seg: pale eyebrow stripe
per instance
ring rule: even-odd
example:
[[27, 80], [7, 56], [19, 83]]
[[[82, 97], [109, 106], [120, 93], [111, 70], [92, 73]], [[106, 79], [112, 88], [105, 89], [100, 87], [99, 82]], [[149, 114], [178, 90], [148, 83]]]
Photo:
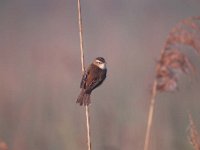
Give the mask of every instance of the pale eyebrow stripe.
[[97, 60], [95, 61], [101, 63], [101, 61]]

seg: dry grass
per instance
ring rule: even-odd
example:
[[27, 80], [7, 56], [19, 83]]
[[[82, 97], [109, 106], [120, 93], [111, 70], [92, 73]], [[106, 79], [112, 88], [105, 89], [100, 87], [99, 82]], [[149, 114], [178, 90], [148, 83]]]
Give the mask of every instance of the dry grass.
[[194, 150], [200, 150], [200, 137], [198, 132], [196, 128], [196, 126], [193, 120], [191, 115], [189, 113], [189, 126], [188, 135], [188, 139], [192, 146], [193, 146]]
[[187, 55], [180, 50], [184, 47], [189, 47], [194, 49], [196, 53], [200, 54], [200, 16], [197, 17], [192, 17], [185, 19], [180, 22], [172, 29], [167, 38], [163, 48], [161, 51], [160, 59], [158, 61], [156, 67], [155, 79], [153, 83], [149, 109], [147, 125], [145, 140], [144, 146], [144, 150], [148, 150], [149, 148], [151, 130], [153, 119], [155, 105], [156, 95], [160, 92], [174, 91], [177, 89], [178, 85], [179, 78], [181, 74], [195, 73], [195, 68], [192, 64]]
[[161, 53], [161, 56], [157, 64], [156, 71], [157, 90], [162, 92], [167, 91], [173, 91], [178, 88], [178, 84], [177, 84], [180, 73], [187, 73], [192, 72], [192, 73], [196, 72], [194, 67], [187, 56], [181, 51], [180, 45], [188, 46], [192, 48], [198, 53], [200, 53], [200, 17], [191, 17], [191, 18], [183, 20], [175, 26], [169, 34], [163, 49]]

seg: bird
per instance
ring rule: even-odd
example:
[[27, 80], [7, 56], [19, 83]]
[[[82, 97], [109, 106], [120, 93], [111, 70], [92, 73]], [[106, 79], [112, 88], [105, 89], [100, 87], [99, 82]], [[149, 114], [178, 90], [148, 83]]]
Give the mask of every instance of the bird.
[[104, 58], [102, 57], [96, 57], [84, 73], [82, 77], [82, 79], [80, 85], [81, 91], [77, 99], [76, 103], [79, 103], [81, 107], [82, 105], [87, 106], [91, 103], [90, 96], [93, 90], [102, 84], [106, 77], [107, 73], [106, 62]]

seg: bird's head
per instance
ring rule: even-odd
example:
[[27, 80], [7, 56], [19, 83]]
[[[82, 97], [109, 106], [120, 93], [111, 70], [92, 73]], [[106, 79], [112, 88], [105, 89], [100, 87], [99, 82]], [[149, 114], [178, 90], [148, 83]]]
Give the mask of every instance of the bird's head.
[[105, 59], [101, 57], [97, 57], [93, 62], [93, 64], [100, 68], [101, 69], [106, 69], [106, 64]]

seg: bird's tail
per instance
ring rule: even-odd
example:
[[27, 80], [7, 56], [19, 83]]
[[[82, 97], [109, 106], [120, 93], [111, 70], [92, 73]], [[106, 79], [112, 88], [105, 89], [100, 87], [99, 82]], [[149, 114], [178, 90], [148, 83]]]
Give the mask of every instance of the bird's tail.
[[86, 90], [82, 89], [80, 94], [77, 99], [76, 103], [79, 103], [81, 107], [82, 105], [86, 106], [87, 104], [87, 106], [91, 103], [90, 98], [90, 92], [89, 94], [84, 91]]

